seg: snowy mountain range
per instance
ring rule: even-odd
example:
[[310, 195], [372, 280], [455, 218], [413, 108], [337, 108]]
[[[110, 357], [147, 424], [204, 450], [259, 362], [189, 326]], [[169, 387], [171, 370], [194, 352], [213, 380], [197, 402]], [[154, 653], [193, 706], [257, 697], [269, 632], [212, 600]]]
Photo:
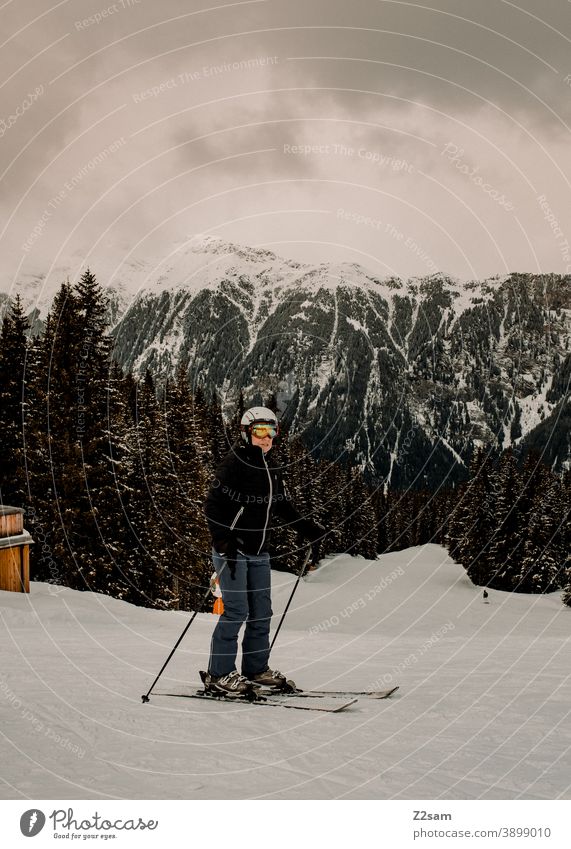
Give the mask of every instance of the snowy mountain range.
[[[350, 460], [362, 465], [373, 478], [399, 486], [433, 486], [462, 476], [475, 446], [494, 443], [500, 447], [527, 441], [547, 453], [549, 463], [561, 469], [571, 463], [569, 385], [571, 374], [571, 276], [515, 274], [479, 281], [461, 282], [441, 274], [406, 280], [377, 277], [356, 263], [308, 265], [279, 257], [271, 251], [233, 244], [212, 236], [196, 236], [156, 262], [130, 261], [107, 275], [91, 264], [101, 284], [109, 283], [110, 312], [118, 362], [140, 375], [148, 368], [161, 381], [174, 374], [178, 362], [185, 362], [192, 385], [217, 392], [229, 407], [242, 389], [247, 402], [276, 393], [286, 423], [312, 446], [317, 456]], [[44, 287], [40, 314], [49, 302], [49, 287]]]

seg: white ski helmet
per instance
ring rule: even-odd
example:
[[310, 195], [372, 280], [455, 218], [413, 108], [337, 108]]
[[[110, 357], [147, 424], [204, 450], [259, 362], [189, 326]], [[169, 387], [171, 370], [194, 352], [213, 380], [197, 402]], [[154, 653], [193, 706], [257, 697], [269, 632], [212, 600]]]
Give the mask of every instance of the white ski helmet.
[[240, 424], [241, 435], [243, 440], [246, 444], [250, 444], [251, 440], [251, 427], [255, 424], [267, 424], [272, 425], [279, 433], [279, 426], [277, 418], [274, 412], [268, 408], [264, 407], [252, 407], [245, 411], [242, 417]]

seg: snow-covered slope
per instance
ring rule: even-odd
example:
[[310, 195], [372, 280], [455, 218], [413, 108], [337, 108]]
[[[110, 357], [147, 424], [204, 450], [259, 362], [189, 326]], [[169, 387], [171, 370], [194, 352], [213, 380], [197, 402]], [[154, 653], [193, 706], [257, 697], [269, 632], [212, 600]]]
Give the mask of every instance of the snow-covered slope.
[[[571, 742], [568, 718], [571, 689], [568, 660], [571, 613], [556, 595], [536, 596], [490, 592], [489, 605], [442, 548], [426, 546], [384, 556], [373, 562], [343, 555], [327, 561], [300, 586], [271, 660], [304, 687], [372, 687], [397, 682], [401, 688], [389, 701], [359, 701], [356, 707], [340, 716], [251, 706], [168, 700], [154, 695], [146, 706], [140, 700], [183, 628], [189, 614], [139, 609], [105, 596], [33, 583], [30, 596], [0, 592], [1, 639], [4, 651], [0, 685], [2, 792], [6, 798], [346, 798], [524, 798], [570, 798], [567, 750]], [[214, 617], [199, 614], [160, 683], [171, 688], [196, 680], [198, 669], [205, 667]], [[293, 586], [291, 575], [274, 573], [274, 608], [277, 619]]]

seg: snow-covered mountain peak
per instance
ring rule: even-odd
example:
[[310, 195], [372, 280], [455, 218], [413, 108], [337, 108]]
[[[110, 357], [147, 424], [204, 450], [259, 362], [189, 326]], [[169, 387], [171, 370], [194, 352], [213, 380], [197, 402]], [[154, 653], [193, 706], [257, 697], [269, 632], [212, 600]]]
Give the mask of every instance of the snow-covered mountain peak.
[[[28, 270], [11, 288], [10, 295], [19, 290], [27, 310], [36, 309], [43, 319], [61, 283], [66, 280], [75, 283], [88, 264], [99, 282], [108, 291], [113, 305], [114, 324], [135, 298], [164, 291], [197, 293], [216, 290], [227, 281], [243, 286], [246, 281], [258, 291], [255, 298], [262, 297], [269, 282], [276, 292], [291, 287], [296, 290], [305, 286], [315, 291], [322, 289], [334, 292], [340, 288], [373, 292], [389, 302], [397, 295], [416, 297], [441, 286], [450, 293], [454, 311], [459, 312], [470, 306], [472, 297], [481, 295], [483, 283], [477, 283], [478, 289], [470, 291], [468, 286], [442, 273], [403, 281], [395, 276], [380, 277], [360, 263], [354, 261], [303, 263], [277, 254], [272, 250], [240, 244], [206, 233], [198, 233], [175, 243], [170, 251], [146, 255], [143, 250], [132, 252], [125, 247], [122, 259], [113, 262], [105, 250], [100, 257], [87, 252], [76, 251], [68, 264], [62, 263], [45, 273]], [[489, 281], [497, 286], [500, 281]]]
[[[206, 234], [197, 234], [190, 239], [190, 245], [192, 252], [198, 254], [203, 253], [218, 256], [234, 256], [243, 261], [256, 263], [261, 261], [270, 262], [274, 262], [278, 260], [277, 255], [270, 250], [241, 245], [225, 240], [223, 238]], [[280, 262], [288, 262], [285, 259], [279, 258]]]

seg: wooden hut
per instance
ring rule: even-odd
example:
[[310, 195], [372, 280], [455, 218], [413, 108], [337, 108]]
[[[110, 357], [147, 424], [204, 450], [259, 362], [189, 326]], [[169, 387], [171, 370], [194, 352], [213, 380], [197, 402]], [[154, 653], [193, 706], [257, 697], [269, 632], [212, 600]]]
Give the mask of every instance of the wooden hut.
[[0, 506], [0, 590], [22, 592], [29, 592], [29, 547], [33, 542], [32, 538], [23, 526], [24, 509], [8, 506]]

